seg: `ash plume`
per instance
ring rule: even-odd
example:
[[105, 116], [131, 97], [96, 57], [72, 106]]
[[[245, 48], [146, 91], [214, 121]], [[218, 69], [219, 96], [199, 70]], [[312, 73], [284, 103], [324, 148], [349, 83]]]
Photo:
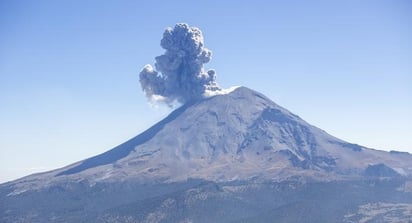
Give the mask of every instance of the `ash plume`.
[[214, 70], [205, 71], [203, 65], [210, 61], [212, 52], [208, 49], [204, 47], [204, 42], [201, 30], [195, 27], [191, 27], [187, 24], [182, 23], [176, 24], [174, 28], [168, 28], [164, 31], [160, 46], [166, 50], [164, 54], [156, 57], [155, 69], [149, 64], [145, 66], [140, 73], [140, 83], [144, 92], [148, 98], [154, 101], [159, 101], [170, 105], [175, 101], [183, 103], [201, 98], [206, 94], [220, 91], [221, 89], [216, 82], [216, 74]]

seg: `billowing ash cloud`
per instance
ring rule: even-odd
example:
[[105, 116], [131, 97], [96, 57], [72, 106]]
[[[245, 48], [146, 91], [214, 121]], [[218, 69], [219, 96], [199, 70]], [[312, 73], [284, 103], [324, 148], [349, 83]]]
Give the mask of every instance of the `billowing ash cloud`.
[[221, 90], [216, 81], [216, 74], [214, 70], [208, 70], [206, 73], [202, 65], [210, 61], [211, 57], [211, 51], [204, 47], [204, 44], [202, 32], [197, 27], [191, 27], [187, 24], [176, 24], [174, 28], [167, 28], [164, 33], [161, 42], [161, 47], [166, 50], [164, 54], [155, 58], [156, 61], [155, 66], [156, 70], [149, 64], [144, 67], [140, 73], [140, 82], [143, 90], [148, 98], [157, 101], [161, 101], [170, 105], [174, 100], [183, 103], [201, 98], [207, 93]]

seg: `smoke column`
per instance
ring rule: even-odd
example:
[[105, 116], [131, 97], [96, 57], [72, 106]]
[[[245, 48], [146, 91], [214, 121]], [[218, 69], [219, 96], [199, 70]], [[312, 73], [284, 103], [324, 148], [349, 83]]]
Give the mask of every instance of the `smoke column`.
[[216, 74], [214, 70], [205, 71], [202, 65], [210, 61], [212, 52], [204, 47], [204, 42], [202, 33], [199, 28], [189, 26], [188, 24], [181, 23], [176, 25], [173, 29], [169, 27], [164, 31], [160, 46], [165, 49], [165, 54], [155, 57], [155, 69], [149, 64], [144, 67], [140, 73], [140, 84], [147, 97], [152, 100], [163, 102], [170, 105], [175, 101], [182, 103], [202, 98], [206, 93], [210, 95], [221, 90], [216, 81]]

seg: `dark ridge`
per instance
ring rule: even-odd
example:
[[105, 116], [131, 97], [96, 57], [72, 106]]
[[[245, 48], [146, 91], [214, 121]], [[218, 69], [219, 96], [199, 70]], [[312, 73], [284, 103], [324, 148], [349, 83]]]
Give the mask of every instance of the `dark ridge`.
[[360, 146], [361, 145], [351, 143], [334, 141], [330, 141], [330, 143], [338, 145], [343, 147], [346, 148], [350, 149], [356, 152], [358, 152], [362, 151], [364, 147]]
[[55, 176], [67, 175], [74, 174], [85, 170], [91, 168], [112, 163], [122, 158], [127, 156], [135, 147], [144, 143], [148, 141], [154, 137], [159, 131], [163, 129], [165, 125], [176, 119], [178, 117], [188, 108], [196, 102], [191, 102], [187, 103], [174, 111], [167, 117], [150, 128], [137, 136], [118, 146], [108, 151], [98, 155], [85, 160], [80, 164], [74, 167], [59, 173]]
[[263, 118], [265, 120], [271, 121], [271, 122], [286, 123], [296, 123], [296, 121], [291, 119], [291, 118], [280, 111], [281, 110], [270, 108], [265, 108], [263, 112], [262, 113], [261, 118]]
[[285, 150], [281, 150], [278, 152], [288, 157], [290, 162], [291, 162], [294, 167], [296, 167], [304, 169], [309, 169], [310, 167], [310, 161], [306, 159], [302, 160], [301, 160], [294, 154], [289, 150], [283, 149]]
[[411, 155], [411, 154], [407, 152], [399, 151], [392, 150], [391, 149], [390, 154], [399, 155]]
[[394, 170], [386, 165], [382, 163], [379, 164], [371, 165], [370, 165], [365, 169], [364, 174], [365, 176], [374, 177], [397, 177], [401, 175]]

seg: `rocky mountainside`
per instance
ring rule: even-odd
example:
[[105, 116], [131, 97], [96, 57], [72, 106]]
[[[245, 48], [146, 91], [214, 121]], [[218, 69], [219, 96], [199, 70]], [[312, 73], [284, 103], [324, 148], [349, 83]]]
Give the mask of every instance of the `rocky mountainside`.
[[[245, 87], [239, 87], [232, 92], [186, 103], [148, 130], [107, 152], [56, 170], [33, 175], [0, 185], [0, 222], [119, 222], [263, 222], [277, 220], [284, 222], [359, 222], [363, 219], [381, 220], [396, 219], [405, 223], [412, 210], [412, 155], [400, 152], [385, 152], [346, 142], [330, 135], [276, 104], [263, 95]], [[367, 217], [364, 210], [373, 210], [376, 215]], [[330, 208], [325, 211], [318, 207]], [[385, 218], [394, 214], [395, 218]]]

